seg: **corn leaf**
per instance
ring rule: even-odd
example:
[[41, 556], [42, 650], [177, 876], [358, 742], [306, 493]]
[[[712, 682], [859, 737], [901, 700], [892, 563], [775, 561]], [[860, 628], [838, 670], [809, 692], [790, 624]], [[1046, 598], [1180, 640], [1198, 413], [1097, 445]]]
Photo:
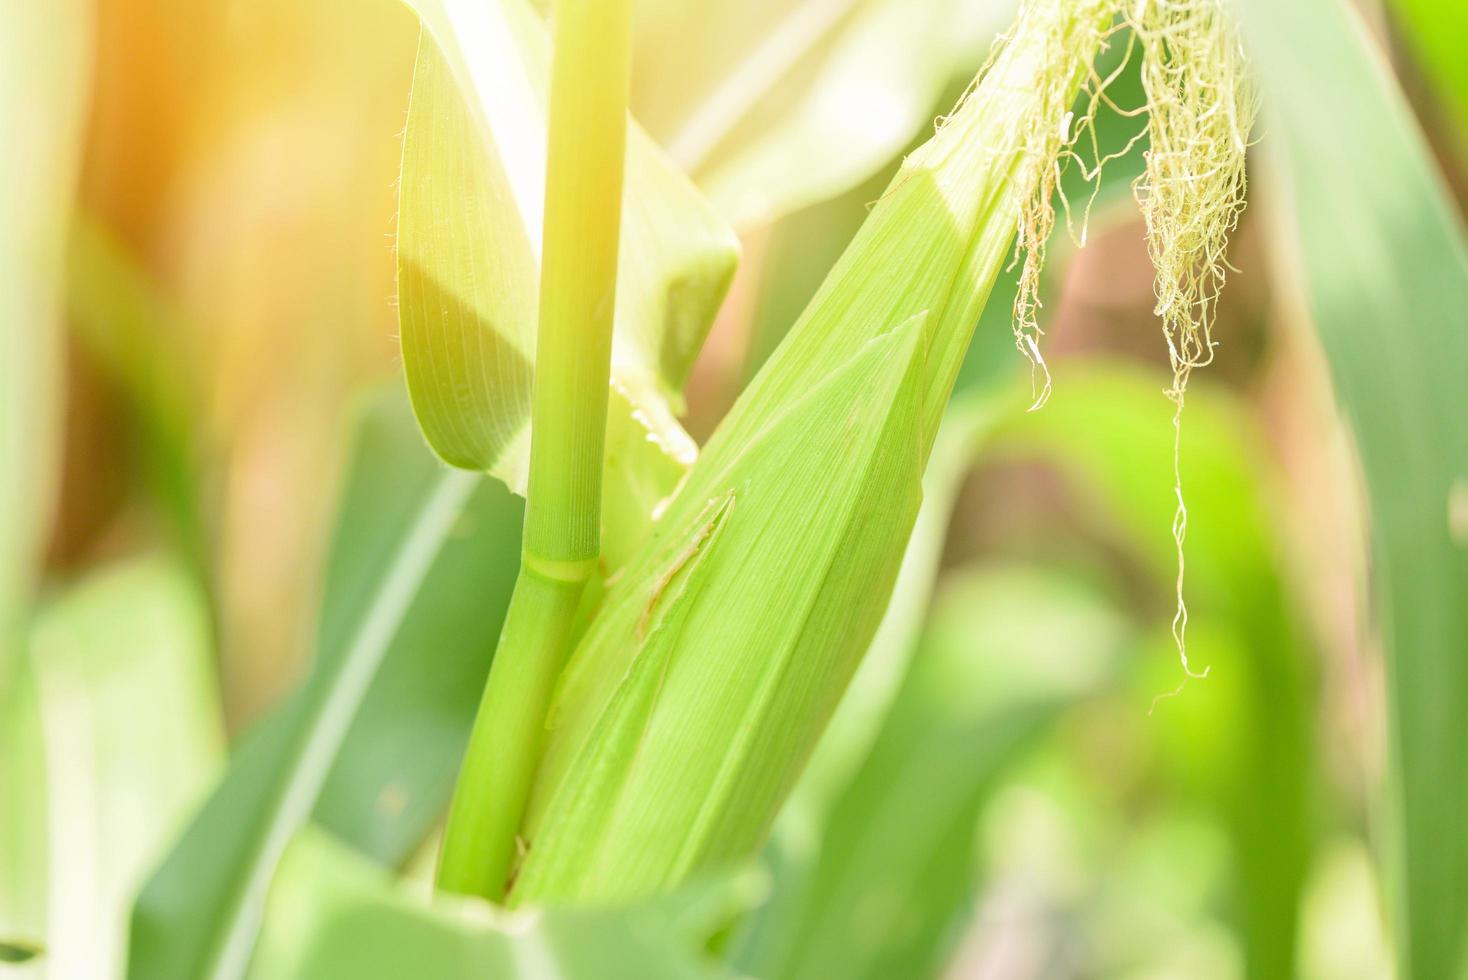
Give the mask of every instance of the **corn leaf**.
[[154, 557], [98, 571], [46, 607], [37, 618], [12, 707], [0, 720], [0, 937], [28, 940], [39, 956], [35, 976], [112, 978], [122, 974], [128, 905], [149, 866], [204, 793], [223, 759], [223, 732], [214, 680], [207, 610], [190, 573]]
[[81, 150], [91, 31], [89, 6], [77, 0], [59, 0], [53, 3], [8, 5], [0, 15], [0, 128], [11, 145], [0, 173], [0, 470], [5, 476], [0, 482], [0, 710], [11, 666], [23, 646], [23, 623], [48, 530], [58, 470], [62, 400], [61, 297], [65, 238]]
[[305, 833], [287, 851], [269, 899], [259, 954], [250, 974], [264, 980], [392, 980], [414, 975], [446, 980], [497, 978], [508, 980], [694, 980], [728, 975], [700, 953], [705, 940], [752, 900], [750, 879], [738, 877], [696, 884], [660, 902], [607, 910], [550, 910], [530, 916], [512, 917], [479, 900], [443, 896], [429, 904], [415, 901], [385, 873], [322, 833]]
[[517, 566], [520, 505], [502, 487], [467, 473], [445, 472], [424, 449], [401, 396], [375, 401], [364, 413], [329, 564], [314, 670], [301, 690], [241, 744], [227, 776], [143, 892], [134, 915], [131, 965], [134, 976], [188, 978], [241, 976], [248, 960], [266, 888], [291, 834], [312, 816], [366, 852], [389, 864], [402, 862], [441, 813], [452, 784]]
[[[528, 466], [530, 383], [534, 355], [545, 158], [545, 90], [548, 83], [548, 45], [543, 26], [522, 0], [417, 0], [423, 28], [405, 137], [398, 223], [399, 298], [404, 367], [415, 410], [431, 447], [452, 466], [489, 472], [523, 495]], [[682, 408], [681, 387], [732, 277], [738, 250], [733, 234], [639, 129], [629, 136], [624, 214], [616, 304], [608, 451], [611, 512], [648, 521], [652, 506], [667, 494], [697, 450], [673, 417]], [[613, 522], [608, 552], [620, 554], [619, 522]]]
[[1428, 77], [1433, 81], [1437, 95], [1452, 114], [1458, 126], [1457, 138], [1459, 148], [1468, 152], [1468, 64], [1455, 40], [1468, 35], [1468, 5], [1437, 0], [1392, 0], [1389, 6]]
[[[384, 865], [401, 865], [422, 842], [447, 805], [518, 566], [522, 503], [497, 484], [483, 480], [456, 521], [420, 588], [375, 676], [322, 788], [312, 819]], [[369, 405], [357, 471], [340, 513], [338, 531], [326, 571], [320, 650], [346, 650], [348, 637], [372, 599], [373, 570], [383, 565], [385, 536], [376, 530], [400, 525], [402, 511], [384, 499], [384, 488], [394, 485], [386, 476], [413, 459], [422, 473], [430, 471], [404, 400], [397, 396]], [[437, 470], [439, 482], [449, 476]]]
[[1468, 933], [1468, 768], [1468, 562], [1464, 512], [1468, 491], [1468, 427], [1463, 424], [1468, 357], [1468, 245], [1459, 219], [1382, 55], [1368, 46], [1366, 32], [1344, 5], [1326, 0], [1304, 0], [1283, 6], [1252, 0], [1242, 5], [1266, 100], [1266, 149], [1281, 206], [1280, 247], [1304, 297], [1331, 370], [1337, 397], [1354, 433], [1370, 502], [1375, 612], [1388, 670], [1390, 801], [1388, 849], [1401, 975], [1428, 980], [1458, 976]]

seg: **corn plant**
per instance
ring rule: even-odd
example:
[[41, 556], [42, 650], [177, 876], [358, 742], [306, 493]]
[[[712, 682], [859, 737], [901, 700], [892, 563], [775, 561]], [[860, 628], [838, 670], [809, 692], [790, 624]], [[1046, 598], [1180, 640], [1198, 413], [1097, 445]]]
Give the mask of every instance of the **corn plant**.
[[[445, 838], [440, 884], [499, 898], [513, 878], [512, 902], [638, 897], [751, 851], [762, 838], [874, 631], [916, 514], [920, 476], [973, 324], [1017, 237], [1024, 268], [1016, 307], [1019, 344], [1045, 372], [1037, 341], [1038, 271], [1055, 218], [1052, 196], [1060, 160], [1090, 123], [1070, 111], [1120, 11], [1107, 4], [1026, 5], [973, 92], [904, 166], [816, 297], [657, 513], [655, 525], [635, 554], [611, 572], [596, 611], [572, 643], [581, 588], [597, 555], [597, 482], [574, 467], [600, 468], [597, 439], [582, 437], [583, 464], [555, 449], [559, 474], [540, 476], [551, 510], [537, 508], [534, 424], [521, 597], [542, 591], [523, 624], [512, 606]], [[1210, 356], [1209, 317], [1222, 275], [1221, 241], [1237, 218], [1252, 104], [1225, 14], [1207, 6], [1149, 9], [1133, 27], [1143, 40], [1153, 148], [1141, 194], [1149, 212], [1179, 408], [1188, 372]], [[538, 367], [537, 398], [576, 399], [586, 377], [568, 368]], [[562, 285], [542, 293], [539, 344], [560, 349]], [[544, 550], [537, 540], [546, 512], [573, 538]], [[436, 379], [417, 388], [420, 403], [442, 395]], [[1181, 650], [1187, 614], [1179, 591], [1178, 641]], [[1105, 96], [1105, 79], [1089, 87], [1093, 106]], [[426, 331], [413, 313], [404, 340]], [[1176, 533], [1180, 554], [1186, 515], [1180, 507]], [[551, 150], [557, 149], [553, 82]], [[553, 158], [546, 187], [555, 202]]]
[[[25, 149], [5, 190], [4, 312], [38, 329], [6, 332], [0, 458], [11, 471], [0, 515], [0, 960], [55, 975], [160, 978], [936, 976], [988, 943], [970, 905], [1009, 896], [1008, 845], [1066, 851], [1044, 799], [1091, 814], [1086, 895], [1051, 889], [1033, 922], [1086, 924], [1037, 942], [1032, 974], [1322, 975], [1315, 896], [1324, 861], [1326, 648], [1279, 546], [1270, 451], [1248, 423], [1257, 407], [1207, 384], [1228, 337], [1229, 282], [1269, 277], [1277, 307], [1313, 324], [1365, 483], [1373, 618], [1352, 632], [1386, 664], [1382, 872], [1398, 975], [1451, 980], [1468, 960], [1465, 490], [1466, 234], [1395, 80], [1345, 0], [1017, 0], [755, 0], [688, 5], [672, 0], [317, 0], [281, 17], [360, 18], [401, 68], [392, 260], [397, 378], [356, 398], [333, 525], [303, 680], [224, 755], [210, 655], [232, 656], [227, 540], [210, 522], [250, 481], [211, 470], [221, 412], [176, 337], [201, 311], [151, 270], [191, 237], [161, 219], [147, 248], [100, 188], [96, 149], [75, 202], [88, 15], [74, 3], [8, 16], [0, 107]], [[76, 358], [127, 406], [163, 551], [64, 582], [43, 547], [60, 460], [64, 296]], [[1158, 371], [1075, 366], [1053, 342], [1068, 302], [1055, 286], [1122, 220], [1144, 241], [1150, 302], [1125, 325], [1150, 340]], [[1037, 466], [1064, 496], [1044, 560], [962, 556], [974, 482]], [[1468, 105], [1431, 2], [1389, 4], [1447, 120]], [[844, 201], [855, 231], [829, 259], [770, 242]], [[729, 322], [760, 319], [725, 405], [699, 379], [727, 356]], [[201, 122], [166, 200], [189, 203], [216, 157]], [[1182, 915], [1231, 938], [1170, 959], [1166, 924]], [[1135, 904], [1157, 938], [1095, 937]], [[49, 126], [27, 109], [23, 80], [48, 71]], [[92, 544], [91, 556], [127, 547], [149, 518]], [[1160, 863], [1177, 893], [1136, 895]], [[1029, 528], [1026, 493], [1009, 494], [1015, 528]]]

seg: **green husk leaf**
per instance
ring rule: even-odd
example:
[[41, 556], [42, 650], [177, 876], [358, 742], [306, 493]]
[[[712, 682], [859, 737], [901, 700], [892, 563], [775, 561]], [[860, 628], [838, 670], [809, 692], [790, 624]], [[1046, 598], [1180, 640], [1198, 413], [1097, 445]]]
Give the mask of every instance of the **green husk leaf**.
[[955, 400], [946, 414], [922, 481], [923, 500], [882, 622], [783, 813], [781, 819], [819, 820], [831, 804], [830, 797], [848, 782], [876, 739], [908, 668], [927, 619], [955, 501], [961, 484], [999, 416], [998, 399], [979, 394]]
[[[867, 588], [890, 588], [899, 552], [915, 514], [918, 492], [917, 434], [922, 318], [915, 318], [868, 344], [729, 463], [689, 485], [660, 523], [644, 554], [625, 569], [632, 587], [612, 593], [569, 666], [551, 720], [554, 740], [542, 778], [553, 788], [558, 765], [567, 770], [552, 794], [511, 898], [522, 900], [607, 899], [653, 893], [694, 872], [749, 853], [759, 842], [801, 756], [807, 751], [840, 690], [819, 681], [826, 670], [849, 675], [860, 652], [829, 619], [834, 616], [865, 616], [868, 637], [881, 607], [858, 602]], [[803, 557], [801, 563], [778, 561], [788, 547]], [[607, 671], [621, 682], [605, 686]]]
[[923, 478], [923, 500], [885, 614], [858, 669], [778, 819], [764, 853], [774, 877], [771, 897], [742, 928], [737, 961], [755, 975], [770, 975], [780, 956], [787, 954], [797, 940], [802, 906], [819, 849], [818, 830], [826, 824], [833, 801], [855, 774], [878, 737], [908, 668], [928, 615], [953, 506], [963, 476], [972, 465], [974, 453], [995, 417], [993, 399], [973, 395], [950, 406]]
[[146, 558], [96, 572], [44, 608], [38, 616], [13, 701], [0, 720], [0, 936], [26, 939], [45, 955], [35, 976], [108, 977], [122, 973], [128, 906], [150, 864], [200, 799], [222, 763], [224, 737], [214, 678], [207, 611], [192, 575], [162, 558]]
[[[744, 365], [746, 377], [752, 377], [773, 351], [845, 249], [891, 179], [882, 174], [835, 199], [782, 218], [771, 230], [760, 278], [760, 295]], [[1109, 224], [1132, 218], [1135, 206], [1115, 207], [1121, 197], [1132, 198], [1131, 184], [1144, 168], [1145, 139], [1138, 139], [1140, 122], [1113, 112], [1101, 112], [1090, 122], [1085, 144], [1077, 149], [1086, 165], [1064, 167], [1056, 189], [1072, 204], [1071, 220], [1055, 230], [1048, 251], [1063, 260], [1068, 253], [1067, 245], [1087, 228], [1093, 238]], [[1014, 358], [1003, 355], [1013, 347], [1012, 328], [1017, 269], [1006, 269], [1000, 274], [977, 327], [955, 387], [958, 391], [1006, 377], [1015, 370]], [[1128, 61], [1126, 45], [1115, 44], [1096, 57], [1096, 75], [1112, 79], [1106, 89], [1108, 97], [1119, 106], [1138, 106], [1145, 100], [1135, 56]], [[1089, 99], [1083, 96], [1074, 108], [1084, 114]], [[1093, 171], [1093, 160], [1108, 161], [1098, 174]], [[1054, 284], [1063, 281], [1063, 273], [1052, 278]], [[1089, 202], [1089, 216], [1082, 206]]]
[[1387, 853], [1401, 976], [1434, 980], [1460, 975], [1468, 933], [1468, 766], [1468, 541], [1464, 501], [1468, 494], [1468, 426], [1464, 426], [1464, 379], [1468, 377], [1468, 237], [1382, 53], [1370, 47], [1366, 29], [1344, 5], [1326, 0], [1301, 0], [1284, 6], [1249, 0], [1240, 5], [1265, 99], [1267, 173], [1279, 204], [1278, 244], [1288, 282], [1300, 283], [1358, 451], [1369, 497], [1375, 610], [1388, 673], [1390, 775]]
[[[424, 22], [405, 137], [398, 223], [399, 303], [405, 373], [418, 419], [433, 450], [453, 466], [489, 472], [523, 495], [528, 467], [531, 369], [534, 359], [545, 161], [545, 100], [548, 81], [548, 45], [543, 27], [522, 0], [413, 0]], [[629, 134], [616, 306], [608, 451], [618, 457], [606, 489], [620, 522], [636, 515], [645, 528], [653, 504], [667, 494], [697, 451], [676, 421], [683, 383], [733, 275], [738, 241], [685, 179], [635, 126]]]
[[141, 894], [134, 916], [130, 971], [146, 977], [238, 977], [248, 961], [266, 888], [291, 834], [312, 816], [379, 861], [399, 864], [418, 846], [448, 799], [519, 561], [520, 502], [492, 481], [442, 469], [424, 449], [402, 394], [394, 392], [365, 406], [329, 561], [315, 666], [303, 687], [243, 741], [225, 778]]

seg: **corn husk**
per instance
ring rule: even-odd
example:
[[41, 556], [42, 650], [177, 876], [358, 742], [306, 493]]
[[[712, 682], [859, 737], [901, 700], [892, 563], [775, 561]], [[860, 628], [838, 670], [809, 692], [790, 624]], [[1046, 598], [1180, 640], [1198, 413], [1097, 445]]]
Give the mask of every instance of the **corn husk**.
[[937, 134], [908, 160], [810, 306], [717, 431], [639, 553], [615, 576], [561, 679], [548, 722], [551, 734], [523, 832], [528, 846], [510, 901], [613, 901], [662, 890], [699, 870], [738, 859], [755, 851], [862, 657], [886, 605], [920, 501], [923, 467], [974, 324], [1005, 261], [1022, 216], [1054, 165], [1048, 126], [1058, 131], [1110, 21], [1104, 3], [1031, 0], [974, 92]]

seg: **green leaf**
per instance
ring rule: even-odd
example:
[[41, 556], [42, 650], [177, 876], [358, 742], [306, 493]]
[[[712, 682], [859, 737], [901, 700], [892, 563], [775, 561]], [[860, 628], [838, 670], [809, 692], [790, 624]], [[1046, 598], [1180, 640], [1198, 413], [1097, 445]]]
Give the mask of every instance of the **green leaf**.
[[1097, 688], [1111, 672], [1127, 631], [1123, 620], [1105, 600], [1061, 576], [1020, 568], [999, 567], [965, 574], [943, 589], [927, 632], [870, 754], [816, 826], [784, 836], [785, 860], [796, 865], [776, 882], [797, 892], [797, 905], [783, 931], [783, 944], [757, 951], [759, 976], [914, 977], [940, 975], [979, 881], [973, 845], [980, 812], [1002, 774], [1049, 728], [1068, 704]]
[[479, 900], [441, 895], [431, 904], [415, 901], [384, 874], [323, 834], [298, 837], [286, 854], [269, 898], [260, 951], [251, 974], [261, 980], [395, 980], [412, 975], [444, 980], [491, 978], [590, 980], [688, 980], [728, 976], [700, 952], [709, 935], [748, 905], [753, 897], [749, 879], [739, 877], [697, 884], [660, 902], [607, 910], [546, 910], [511, 915]]
[[87, 90], [91, 28], [90, 5], [76, 0], [57, 0], [53, 3], [8, 5], [0, 16], [0, 130], [11, 144], [0, 172], [0, 380], [0, 561], [0, 702], [24, 642], [24, 621], [49, 529], [60, 464], [61, 413], [63, 405], [61, 301], [65, 238], [81, 154]]
[[1331, 370], [1337, 396], [1354, 433], [1370, 501], [1374, 601], [1388, 672], [1390, 800], [1388, 847], [1401, 975], [1432, 980], [1458, 976], [1468, 932], [1468, 835], [1462, 831], [1468, 801], [1468, 603], [1468, 426], [1464, 426], [1464, 379], [1468, 377], [1468, 248], [1463, 227], [1382, 53], [1369, 47], [1368, 33], [1341, 2], [1307, 0], [1281, 5], [1251, 0], [1241, 5], [1266, 99], [1265, 149], [1274, 168], [1267, 174], [1280, 202], [1280, 244], [1292, 279], [1299, 282]]
[[364, 413], [330, 558], [316, 663], [303, 688], [243, 742], [223, 783], [142, 893], [134, 916], [131, 969], [137, 977], [240, 977], [248, 960], [262, 903], [276, 863], [293, 833], [312, 815], [381, 861], [399, 863], [419, 844], [447, 801], [518, 563], [519, 502], [494, 482], [441, 468], [424, 449], [401, 395], [371, 402]]
[[[542, 25], [521, 0], [415, 0], [424, 24], [405, 136], [398, 225], [399, 297], [404, 366], [417, 417], [432, 448], [453, 466], [489, 472], [523, 495], [528, 465], [530, 386], [534, 356], [545, 153], [545, 91], [548, 81], [548, 45]], [[608, 450], [624, 464], [611, 467], [607, 492], [617, 513], [637, 513], [644, 528], [656, 501], [665, 496], [697, 451], [674, 417], [682, 408], [681, 387], [733, 276], [738, 244], [732, 233], [639, 129], [630, 132], [616, 308]]]
[[[451, 792], [518, 567], [522, 502], [493, 481], [481, 481], [453, 526], [394, 637], [323, 786], [313, 819], [342, 839], [387, 865], [403, 864], [441, 817]], [[406, 490], [407, 481], [389, 476], [407, 467], [441, 481], [449, 476], [430, 464], [403, 399], [397, 396], [370, 404], [361, 424], [364, 431], [327, 567], [319, 648], [322, 652], [346, 650], [349, 636], [373, 601], [374, 572], [387, 561], [394, 527], [402, 527], [408, 496], [394, 501], [390, 489]]]
[[0, 921], [0, 935], [45, 950], [42, 968], [54, 977], [107, 977], [121, 975], [129, 902], [153, 860], [205, 792], [223, 758], [223, 733], [214, 681], [207, 612], [191, 575], [162, 559], [144, 559], [96, 573], [46, 607], [37, 619], [16, 696], [0, 723]]
[[1426, 73], [1435, 84], [1438, 96], [1453, 114], [1459, 128], [1457, 135], [1459, 148], [1468, 151], [1468, 59], [1463, 58], [1461, 47], [1455, 42], [1468, 34], [1468, 5], [1440, 0], [1394, 0], [1388, 5]]

